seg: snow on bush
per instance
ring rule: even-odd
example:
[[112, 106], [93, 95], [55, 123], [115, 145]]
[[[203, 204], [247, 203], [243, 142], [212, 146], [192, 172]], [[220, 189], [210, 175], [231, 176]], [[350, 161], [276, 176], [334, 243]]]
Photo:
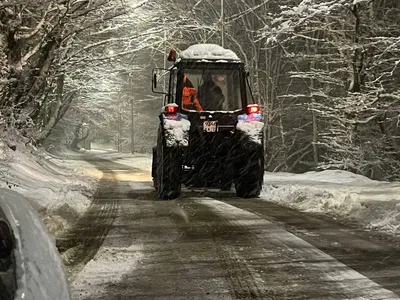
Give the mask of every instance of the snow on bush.
[[310, 172], [303, 174], [279, 173], [266, 173], [262, 196], [266, 200], [307, 212], [320, 213], [325, 213], [341, 219], [348, 219], [356, 221], [371, 229], [375, 229], [390, 233], [395, 235], [400, 234], [400, 183], [395, 183], [381, 182], [372, 180], [360, 175], [338, 170], [333, 171], [332, 170], [320, 172]]
[[183, 119], [183, 118], [179, 120], [164, 118], [164, 126], [166, 134], [166, 143], [167, 147], [188, 146], [188, 141], [190, 126], [190, 121]]
[[38, 211], [51, 234], [57, 236], [69, 228], [87, 209], [91, 203], [90, 198], [94, 192], [94, 188], [98, 179], [92, 179], [79, 175], [79, 169], [72, 170], [62, 166], [65, 161], [57, 159], [35, 149], [26, 148], [23, 144], [16, 144], [16, 151], [13, 151], [7, 147], [1, 147], [2, 157], [7, 158], [0, 161], [0, 170], [3, 174], [0, 178], [0, 187], [9, 189], [18, 192], [27, 198], [35, 209]]

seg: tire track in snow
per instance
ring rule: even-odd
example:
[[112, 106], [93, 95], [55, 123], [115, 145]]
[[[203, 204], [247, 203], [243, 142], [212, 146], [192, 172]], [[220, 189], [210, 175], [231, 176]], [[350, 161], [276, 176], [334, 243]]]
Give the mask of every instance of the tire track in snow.
[[355, 225], [348, 222], [336, 221], [330, 217], [325, 215], [305, 212], [302, 212], [260, 199], [250, 199], [243, 201], [240, 199], [226, 199], [222, 201], [255, 214], [260, 217], [279, 225], [312, 245], [346, 265], [374, 281], [383, 287], [399, 295], [400, 291], [400, 260], [399, 255], [400, 249], [399, 240], [392, 236], [388, 236], [378, 232], [368, 231], [360, 227], [360, 223]]
[[268, 294], [263, 280], [255, 270], [243, 259], [240, 256], [233, 248], [222, 244], [220, 241], [216, 240], [218, 253], [220, 258], [220, 262], [226, 272], [226, 277], [230, 286], [233, 299], [277, 299], [270, 296], [265, 296]]
[[90, 261], [96, 254], [98, 250], [101, 246], [113, 223], [118, 212], [117, 191], [118, 182], [114, 178], [113, 171], [103, 173], [103, 177], [99, 184], [99, 188], [94, 197], [94, 201], [86, 212], [71, 229], [62, 236], [56, 240], [56, 245], [60, 252], [67, 270], [71, 282], [78, 273], [82, 270], [86, 263]]
[[[270, 263], [275, 273], [284, 272], [288, 266], [294, 274], [286, 274], [286, 278], [282, 277], [282, 281], [287, 280], [288, 294], [277, 296], [277, 300], [290, 295], [296, 291], [297, 297], [302, 297], [297, 293], [308, 292], [303, 289], [325, 284], [327, 290], [314, 291], [318, 296], [326, 299], [328, 295], [338, 299], [400, 299], [397, 295], [381, 286], [363, 275], [350, 268], [294, 235], [264, 219], [259, 217], [254, 214], [231, 205], [214, 199], [204, 199], [195, 201], [208, 207], [232, 225], [249, 230], [249, 235], [255, 235], [253, 245], [258, 244], [259, 251], [265, 245], [267, 255], [263, 257], [265, 261], [270, 250], [271, 254]], [[271, 284], [268, 276], [262, 275], [254, 269], [250, 263], [247, 268], [245, 259], [240, 266], [234, 264], [231, 259], [235, 260], [235, 254], [227, 254], [228, 279], [231, 283], [237, 299], [263, 299], [256, 292], [263, 294], [263, 287]], [[253, 278], [250, 283], [245, 281], [240, 283], [232, 276], [237, 269], [242, 270], [247, 269]], [[276, 291], [283, 288], [285, 284], [281, 286], [270, 286], [268, 293], [273, 298]], [[270, 275], [277, 276], [273, 271], [269, 270]], [[245, 278], [249, 278], [249, 274], [244, 274]], [[231, 265], [233, 271], [228, 271]], [[253, 297], [251, 290], [255, 293]], [[221, 253], [226, 252], [225, 248]]]

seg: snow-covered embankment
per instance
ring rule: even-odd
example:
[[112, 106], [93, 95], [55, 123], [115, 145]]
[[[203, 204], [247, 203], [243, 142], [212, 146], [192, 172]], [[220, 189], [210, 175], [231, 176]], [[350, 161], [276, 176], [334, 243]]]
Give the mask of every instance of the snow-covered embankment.
[[4, 143], [0, 141], [0, 187], [9, 189], [18, 192], [27, 198], [42, 218], [49, 231], [55, 238], [68, 229], [87, 209], [91, 203], [91, 198], [97, 185], [100, 176], [89, 177], [84, 175], [84, 170], [80, 167], [67, 168], [68, 163], [30, 146], [26, 147], [22, 144], [18, 144], [15, 151], [11, 149]]
[[337, 218], [354, 220], [371, 229], [375, 229], [396, 235], [400, 233], [400, 183], [396, 182], [383, 182], [371, 180], [363, 176], [344, 171], [334, 170], [319, 172], [308, 172], [303, 174], [281, 173], [266, 173], [262, 196], [265, 200], [274, 202], [304, 211], [310, 212], [325, 213]]

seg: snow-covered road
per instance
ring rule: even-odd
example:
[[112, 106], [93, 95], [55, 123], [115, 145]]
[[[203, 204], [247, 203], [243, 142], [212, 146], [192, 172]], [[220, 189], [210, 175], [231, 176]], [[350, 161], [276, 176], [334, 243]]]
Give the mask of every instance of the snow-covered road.
[[220, 193], [213, 191], [185, 191], [182, 198], [172, 201], [157, 201], [152, 186], [148, 170], [143, 170], [144, 164], [136, 169], [134, 162], [127, 160], [108, 160], [92, 158], [89, 163], [103, 174], [94, 202], [80, 222], [57, 243], [67, 261], [74, 299], [338, 299], [400, 299], [396, 294], [400, 294], [400, 262], [398, 241], [386, 236], [341, 224], [325, 216], [301, 212], [259, 199], [238, 199], [231, 193]]

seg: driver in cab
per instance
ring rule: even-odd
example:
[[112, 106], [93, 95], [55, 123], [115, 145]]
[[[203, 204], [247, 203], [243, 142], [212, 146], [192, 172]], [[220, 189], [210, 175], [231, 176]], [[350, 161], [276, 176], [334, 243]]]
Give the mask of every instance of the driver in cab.
[[214, 82], [212, 74], [210, 71], [206, 70], [203, 75], [203, 84], [199, 87], [198, 96], [202, 105], [203, 109], [207, 111], [218, 111], [223, 110], [223, 105], [225, 98], [221, 88]]
[[184, 86], [182, 92], [182, 108], [187, 110], [191, 110], [204, 111], [198, 100], [197, 95], [197, 91], [194, 87], [192, 83], [187, 77], [188, 76], [184, 76]]

